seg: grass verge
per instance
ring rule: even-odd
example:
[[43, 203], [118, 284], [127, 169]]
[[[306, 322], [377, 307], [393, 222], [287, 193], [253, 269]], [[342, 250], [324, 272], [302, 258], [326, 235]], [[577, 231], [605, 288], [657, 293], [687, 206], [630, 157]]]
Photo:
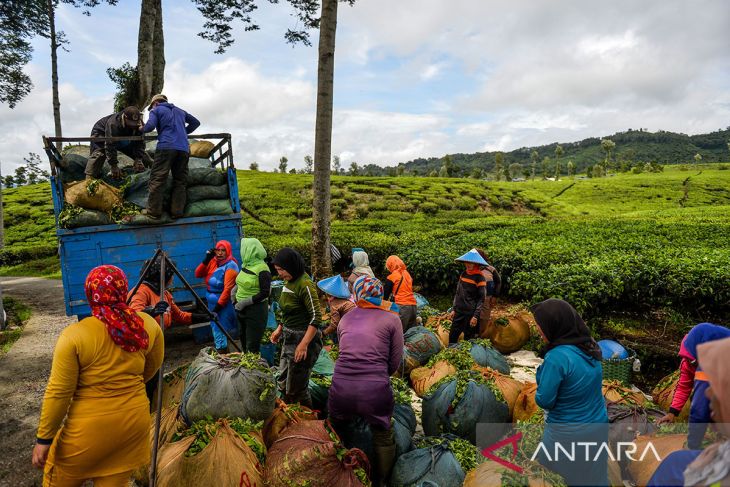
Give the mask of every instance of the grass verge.
[[27, 322], [31, 315], [31, 311], [29, 307], [22, 303], [10, 297], [4, 297], [3, 304], [7, 317], [7, 326], [6, 330], [0, 332], [0, 355], [7, 353], [15, 342], [20, 338], [24, 324]]

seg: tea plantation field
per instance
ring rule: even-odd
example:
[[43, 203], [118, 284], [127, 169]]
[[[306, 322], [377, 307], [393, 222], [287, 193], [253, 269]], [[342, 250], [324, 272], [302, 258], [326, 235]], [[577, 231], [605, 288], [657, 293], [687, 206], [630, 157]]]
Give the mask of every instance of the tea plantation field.
[[[393, 252], [403, 257], [426, 296], [450, 295], [459, 271], [452, 259], [474, 246], [482, 246], [506, 279], [506, 290], [514, 300], [535, 301], [549, 297], [564, 297], [587, 315], [598, 315], [629, 307], [633, 309], [668, 308], [689, 314], [701, 310], [727, 316], [730, 305], [730, 173], [727, 165], [707, 165], [694, 168], [667, 166], [662, 173], [622, 174], [600, 179], [565, 179], [558, 181], [491, 182], [466, 179], [337, 176], [332, 179], [332, 240], [341, 250], [364, 246], [377, 273], [381, 272], [386, 257]], [[307, 254], [311, 228], [311, 175], [277, 174], [239, 170], [239, 185], [245, 234], [259, 238], [271, 253], [284, 246], [292, 246]], [[6, 247], [0, 254], [0, 274], [53, 275], [59, 274], [49, 185], [45, 184], [5, 190]]]

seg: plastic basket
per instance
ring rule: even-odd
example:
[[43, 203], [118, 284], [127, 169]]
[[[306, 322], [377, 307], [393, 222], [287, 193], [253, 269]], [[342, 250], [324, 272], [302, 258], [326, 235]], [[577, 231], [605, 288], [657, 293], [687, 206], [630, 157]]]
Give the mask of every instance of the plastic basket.
[[602, 359], [603, 377], [603, 381], [616, 380], [626, 385], [630, 385], [632, 381], [634, 362], [637, 358], [636, 354], [633, 350], [626, 348], [629, 353], [629, 357], [625, 359]]

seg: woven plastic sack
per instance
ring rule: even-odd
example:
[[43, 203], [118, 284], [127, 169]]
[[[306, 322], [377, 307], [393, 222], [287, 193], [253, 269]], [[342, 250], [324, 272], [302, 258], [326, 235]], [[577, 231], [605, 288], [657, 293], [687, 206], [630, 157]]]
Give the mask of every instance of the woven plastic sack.
[[227, 174], [216, 169], [212, 168], [209, 166], [202, 167], [189, 168], [187, 182], [188, 187], [203, 185], [221, 186], [222, 185], [227, 184]]
[[209, 347], [203, 349], [191, 364], [186, 374], [185, 385], [180, 407], [181, 413], [187, 424], [210, 416], [214, 419], [228, 417], [249, 418], [256, 421], [266, 420], [273, 413], [276, 396], [276, 388], [273, 374], [259, 370], [248, 369], [242, 366], [231, 365], [231, 358], [239, 354], [224, 355], [215, 358], [210, 354], [215, 351]]
[[187, 188], [187, 203], [193, 203], [198, 201], [214, 199], [223, 199], [228, 200], [229, 196], [228, 184], [218, 186], [208, 185], [191, 186]]
[[465, 473], [454, 455], [449, 449], [447, 444], [441, 444], [426, 448], [416, 449], [399, 456], [393, 468], [389, 485], [391, 487], [410, 487], [414, 485], [436, 485], [440, 487], [461, 487], [465, 478]]
[[325, 425], [325, 421], [304, 421], [292, 425], [284, 430], [268, 451], [265, 472], [265, 482], [268, 487], [289, 487], [293, 485], [306, 485], [310, 487], [358, 487], [364, 485], [358, 478], [355, 469], [361, 468], [367, 475], [369, 471], [369, 463], [364, 453], [358, 449], [346, 450], [335, 433]]
[[264, 442], [267, 448], [270, 448], [273, 443], [280, 436], [281, 432], [291, 425], [304, 421], [318, 420], [317, 413], [303, 406], [297, 404], [289, 405], [280, 400], [276, 399], [276, 408], [271, 416], [265, 422], [262, 432]]
[[[147, 208], [149, 191], [150, 169], [140, 173], [129, 175], [129, 183], [126, 185], [124, 193], [124, 200], [132, 203], [142, 208]], [[172, 178], [169, 174], [163, 188], [163, 206], [168, 206], [172, 189]]]
[[[85, 179], [85, 170], [88, 159], [88, 146], [86, 146], [86, 155], [82, 155], [74, 153], [64, 153], [59, 170], [61, 181], [64, 183], [68, 183]], [[105, 172], [109, 171], [110, 167], [105, 163]]]
[[189, 170], [201, 168], [211, 168], [212, 166], [210, 159], [197, 157], [190, 157], [188, 162], [188, 166]]
[[[506, 403], [498, 400], [490, 388], [486, 385], [469, 381], [461, 398], [455, 401], [457, 380], [455, 375], [453, 380], [444, 383], [423, 399], [422, 408], [422, 422], [424, 433], [428, 436], [437, 436], [443, 433], [451, 433], [462, 438], [469, 440], [472, 444], [476, 444], [476, 424], [481, 423], [509, 423], [509, 409]], [[504, 432], [494, 428], [490, 428], [488, 437], [482, 440], [487, 442], [496, 441]]]
[[208, 485], [215, 486], [237, 486], [241, 485], [256, 486], [263, 485], [262, 473], [263, 469], [256, 455], [246, 443], [223, 421], [208, 445], [194, 456], [186, 456], [185, 453], [195, 441], [195, 436], [187, 437], [179, 441], [165, 445], [159, 450], [157, 480], [156, 485], [163, 487], [198, 486]]
[[212, 142], [205, 140], [195, 140], [190, 143], [190, 156], [193, 157], [204, 158], [208, 158], [212, 149], [214, 148], [214, 144]]
[[404, 335], [404, 369], [405, 374], [409, 374], [413, 368], [425, 365], [432, 356], [439, 352], [442, 347], [438, 337], [430, 330], [422, 326], [416, 326], [407, 330]]
[[413, 436], [415, 434], [417, 423], [417, 419], [412, 407], [408, 404], [396, 404], [393, 413], [393, 430], [396, 446], [396, 458], [414, 449]]
[[109, 216], [103, 212], [95, 210], [83, 210], [82, 212], [76, 215], [65, 223], [62, 227], [71, 229], [75, 228], [110, 224], [112, 222]]
[[87, 209], [100, 211], [109, 213], [116, 206], [122, 203], [119, 191], [115, 188], [100, 180], [93, 180], [89, 181], [83, 180], [66, 185], [64, 191], [65, 201], [70, 204]]
[[505, 357], [495, 349], [471, 341], [467, 341], [451, 346], [466, 347], [469, 342], [471, 345], [470, 354], [477, 364], [482, 367], [488, 367], [497, 371], [503, 374], [510, 374], [510, 368]]
[[653, 434], [657, 431], [656, 421], [664, 416], [665, 412], [654, 408], [646, 408], [639, 406], [615, 403], [608, 403], [607, 408], [608, 422], [615, 426], [621, 424], [621, 428], [614, 427], [609, 430], [609, 440], [613, 443], [632, 441], [637, 433], [644, 435]]
[[185, 208], [184, 215], [186, 217], [198, 217], [202, 216], [225, 215], [233, 213], [229, 200], [218, 200], [214, 199], [212, 200], [204, 200], [193, 203], [187, 204]]

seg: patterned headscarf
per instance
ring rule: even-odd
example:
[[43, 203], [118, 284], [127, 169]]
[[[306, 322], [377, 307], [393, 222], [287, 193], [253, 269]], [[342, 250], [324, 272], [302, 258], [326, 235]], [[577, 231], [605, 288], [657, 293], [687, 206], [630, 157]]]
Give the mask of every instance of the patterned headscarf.
[[147, 349], [149, 342], [149, 337], [144, 327], [144, 321], [126, 303], [128, 284], [126, 276], [122, 270], [112, 265], [102, 265], [91, 270], [86, 279], [85, 288], [86, 294], [93, 316], [104, 323], [112, 340], [125, 351], [135, 352], [141, 349]]
[[353, 285], [353, 289], [357, 307], [364, 308], [371, 308], [380, 309], [397, 314], [399, 313], [399, 307], [394, 303], [383, 299], [384, 291], [383, 285], [377, 278], [366, 276], [362, 276], [357, 279]]

